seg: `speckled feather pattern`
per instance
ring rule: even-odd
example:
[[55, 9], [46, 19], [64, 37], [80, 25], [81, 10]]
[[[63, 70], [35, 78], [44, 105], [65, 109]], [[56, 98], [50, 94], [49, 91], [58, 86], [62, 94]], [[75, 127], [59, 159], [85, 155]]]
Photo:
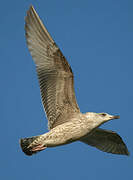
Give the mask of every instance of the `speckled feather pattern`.
[[83, 114], [81, 113], [77, 103], [75, 94], [74, 89], [74, 78], [72, 70], [69, 64], [63, 54], [50, 35], [40, 19], [32, 5], [27, 13], [25, 20], [25, 30], [27, 45], [33, 59], [35, 63], [39, 81], [42, 100], [43, 105], [48, 121], [48, 126], [50, 131], [42, 135], [32, 137], [28, 138], [24, 138], [20, 140], [20, 144], [23, 151], [26, 155], [31, 155], [45, 149], [45, 148], [57, 146], [74, 142], [75, 141], [80, 141], [89, 145], [93, 146], [102, 151], [115, 154], [129, 155], [128, 149], [120, 136], [116, 133], [112, 131], [104, 130], [99, 128], [100, 125], [110, 120], [119, 118], [119, 116], [115, 116], [104, 113], [96, 113], [90, 112]]

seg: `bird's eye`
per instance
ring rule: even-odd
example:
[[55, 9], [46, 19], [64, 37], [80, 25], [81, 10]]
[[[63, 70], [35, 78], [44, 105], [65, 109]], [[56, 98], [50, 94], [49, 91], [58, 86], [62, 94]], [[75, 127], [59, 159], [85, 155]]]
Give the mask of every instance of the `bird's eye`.
[[106, 116], [106, 113], [101, 113], [101, 116]]

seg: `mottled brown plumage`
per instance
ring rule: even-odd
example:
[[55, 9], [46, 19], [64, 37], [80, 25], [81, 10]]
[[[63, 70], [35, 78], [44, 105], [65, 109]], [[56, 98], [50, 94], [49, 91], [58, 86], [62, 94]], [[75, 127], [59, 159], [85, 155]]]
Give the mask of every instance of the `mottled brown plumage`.
[[43, 104], [48, 119], [48, 123], [49, 129], [50, 129], [58, 125], [67, 121], [68, 121], [68, 117], [73, 113], [78, 112], [80, 112], [76, 100], [74, 91], [73, 74], [70, 66], [66, 60], [62, 53], [50, 36], [46, 29], [42, 24], [37, 14], [32, 6], [31, 6], [30, 10], [27, 12], [25, 28], [28, 47], [35, 62], [39, 80], [42, 99]]
[[104, 113], [92, 113], [92, 112], [84, 114], [81, 113], [76, 100], [74, 89], [74, 82], [72, 70], [66, 59], [50, 35], [45, 27], [42, 23], [33, 6], [31, 6], [27, 13], [25, 20], [25, 28], [27, 45], [35, 63], [40, 85], [42, 101], [47, 116], [48, 122], [48, 126], [50, 131], [42, 135], [29, 138], [25, 138], [20, 140], [20, 144], [25, 154], [31, 155], [44, 149], [48, 147], [52, 147], [70, 143], [78, 140], [87, 144], [95, 147], [103, 151], [111, 153], [118, 154], [128, 155], [129, 153], [126, 146], [123, 141], [119, 135], [112, 131], [103, 130], [98, 127], [102, 124], [110, 120], [119, 118], [119, 116], [114, 116]]

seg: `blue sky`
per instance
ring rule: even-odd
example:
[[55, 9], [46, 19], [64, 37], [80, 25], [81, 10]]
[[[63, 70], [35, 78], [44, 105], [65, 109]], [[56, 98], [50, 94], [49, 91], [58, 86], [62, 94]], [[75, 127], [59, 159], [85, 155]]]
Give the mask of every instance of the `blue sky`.
[[[79, 180], [84, 179], [106, 179], [110, 180], [115, 179], [133, 179], [133, 139], [133, 77], [133, 0], [86, 0], [82, 1], [78, 0], [69, 0], [65, 1], [59, 0], [50, 1], [37, 0], [39, 1], [27, 0], [20, 1], [16, 0], [8, 1], [6, 0], [1, 2], [0, 11], [1, 22], [0, 31], [0, 50], [1, 54], [0, 61], [0, 80], [1, 84], [0, 91], [0, 117], [1, 121], [0, 130], [1, 139], [0, 160], [0, 179], [8, 180], [9, 179], [18, 180], [28, 179], [37, 180], [64, 179], [62, 180], [73, 179]], [[40, 92], [35, 67], [26, 45], [24, 33], [24, 18], [28, 9], [32, 3], [45, 24], [48, 30], [68, 60], [73, 70], [75, 77], [75, 86], [77, 99], [82, 112], [92, 111], [95, 112], [106, 112], [114, 114], [120, 114], [121, 118], [107, 123], [102, 127], [115, 131], [120, 134], [127, 145], [131, 154], [129, 157], [109, 154], [99, 151], [94, 148], [78, 142], [69, 145], [48, 149], [31, 157], [25, 156], [22, 152], [19, 145], [19, 138], [41, 134], [47, 131], [47, 121], [41, 103]]]

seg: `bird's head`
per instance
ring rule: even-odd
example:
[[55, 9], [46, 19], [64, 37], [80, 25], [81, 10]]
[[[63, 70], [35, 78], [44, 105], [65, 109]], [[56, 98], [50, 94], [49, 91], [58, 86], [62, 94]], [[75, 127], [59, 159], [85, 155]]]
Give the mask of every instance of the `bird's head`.
[[96, 122], [100, 125], [100, 124], [104, 123], [113, 119], [118, 119], [121, 117], [118, 115], [111, 115], [107, 113], [99, 113], [90, 112], [86, 113], [86, 116], [88, 120], [92, 120]]

